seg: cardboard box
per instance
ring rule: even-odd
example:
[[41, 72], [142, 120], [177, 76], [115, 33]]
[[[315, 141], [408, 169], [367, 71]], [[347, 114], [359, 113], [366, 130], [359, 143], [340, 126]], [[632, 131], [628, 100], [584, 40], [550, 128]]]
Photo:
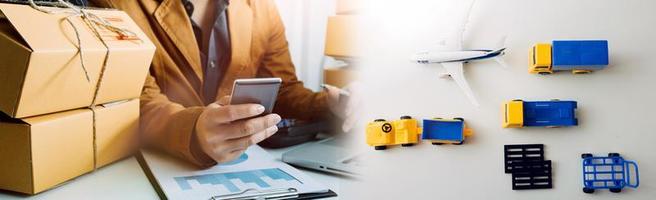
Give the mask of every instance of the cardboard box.
[[324, 71], [324, 83], [327, 84], [342, 88], [346, 86], [353, 81], [356, 75], [354, 70], [342, 67], [338, 68], [325, 68]]
[[362, 0], [337, 0], [336, 13], [339, 15], [350, 14], [354, 14], [360, 12], [361, 12], [363, 5], [362, 6], [363, 2]]
[[138, 149], [139, 145], [139, 99], [128, 100], [115, 103], [102, 105], [96, 109], [95, 153], [96, 157], [96, 168], [105, 166], [130, 155]]
[[339, 15], [335, 16], [329, 16], [327, 24], [327, 29], [325, 45], [325, 55], [336, 57], [358, 57], [360, 54], [357, 48], [355, 48], [359, 45], [356, 45], [358, 34], [359, 34], [357, 30], [359, 27], [360, 20], [358, 16], [352, 15]]
[[133, 145], [137, 142], [138, 132], [139, 99], [104, 106], [99, 106], [96, 110], [96, 133], [94, 137], [93, 114], [90, 109], [81, 109], [22, 119], [15, 119], [3, 116], [0, 122], [0, 162], [0, 189], [8, 190], [30, 194], [35, 194], [56, 186], [76, 177], [94, 170], [94, 161], [96, 167], [103, 166], [129, 155], [135, 149]]
[[[86, 107], [91, 104], [106, 54], [107, 49], [93, 33], [91, 28], [78, 17], [71, 18], [74, 25], [78, 30], [82, 48], [78, 44], [74, 28], [64, 19], [68, 14], [46, 14], [25, 5], [9, 4], [0, 4], [0, 58], [0, 110], [13, 118], [21, 118]], [[97, 15], [114, 25], [133, 31], [137, 36], [137, 40], [119, 38], [117, 34], [100, 27], [101, 35], [109, 46], [109, 54], [104, 75], [97, 98], [98, 104], [139, 97], [146, 76], [156, 47], [125, 12], [113, 10], [89, 10], [89, 12]], [[89, 82], [82, 67], [79, 53], [80, 49], [83, 54], [84, 63], [89, 75]]]
[[0, 167], [0, 189], [10, 190], [23, 193], [34, 194], [45, 190], [73, 178], [93, 170], [94, 165], [93, 154], [92, 113], [87, 110], [76, 110], [13, 121], [4, 119], [0, 124]]

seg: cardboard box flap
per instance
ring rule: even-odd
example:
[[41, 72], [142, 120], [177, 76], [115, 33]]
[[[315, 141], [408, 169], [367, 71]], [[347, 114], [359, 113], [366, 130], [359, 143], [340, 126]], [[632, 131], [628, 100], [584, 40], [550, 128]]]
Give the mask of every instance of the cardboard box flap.
[[[6, 18], [0, 34], [0, 53], [12, 57], [0, 60], [0, 81], [8, 84], [0, 86], [0, 91], [4, 96], [0, 102], [0, 110], [15, 118], [22, 118], [85, 107], [90, 105], [100, 76], [101, 69], [105, 65], [105, 72], [96, 97], [98, 104], [139, 97], [156, 47], [133, 20], [123, 11], [105, 9], [101, 10], [86, 9], [87, 12], [100, 18], [118, 28], [129, 30], [135, 37], [124, 37], [99, 25], [90, 26], [79, 16], [70, 17], [71, 24], [65, 18], [70, 15], [71, 9], [45, 7], [45, 9], [67, 11], [63, 13], [53, 14], [43, 13], [27, 5], [5, 4], [0, 3], [0, 10]], [[97, 37], [93, 30], [97, 30], [102, 40]], [[81, 41], [78, 49], [78, 35]], [[102, 64], [106, 58], [106, 65]], [[77, 28], [78, 34], [74, 33]]]
[[24, 82], [26, 69], [21, 66], [27, 66], [30, 58], [30, 48], [26, 46], [24, 41], [5, 19], [0, 19], [0, 55], [2, 55], [0, 62], [0, 88], [0, 94], [2, 94], [2, 98], [0, 98], [0, 110], [14, 117], [17, 110], [15, 105], [17, 105], [19, 100], [20, 90]]
[[[79, 16], [69, 17], [71, 24], [65, 18], [76, 14], [70, 13], [70, 9], [47, 7], [43, 8], [62, 13], [52, 14], [44, 13], [35, 9], [25, 5], [7, 4], [0, 3], [0, 14], [5, 16], [14, 28], [34, 51], [78, 51], [77, 36], [82, 42], [82, 50], [88, 50], [106, 51], [106, 47], [102, 43], [94, 34], [89, 26]], [[126, 13], [121, 11], [108, 9], [98, 10], [87, 9], [86, 11], [98, 16], [107, 21], [112, 25], [129, 30], [138, 36], [134, 39], [122, 39], [115, 33], [100, 26], [96, 26], [104, 40], [110, 43], [110, 49], [118, 50], [135, 49], [155, 49], [154, 45], [141, 30], [138, 26]], [[78, 34], [75, 33], [75, 27], [78, 31]]]
[[0, 34], [2, 34], [6, 37], [10, 39], [18, 45], [22, 47], [27, 50], [30, 50], [30, 47], [27, 46], [27, 44], [20, 35], [13, 27], [7, 18], [3, 18], [2, 13], [0, 10]]
[[78, 110], [73, 110], [65, 112], [60, 112], [51, 114], [32, 117], [21, 119], [20, 120], [27, 124], [32, 125], [46, 123], [51, 122], [54, 120], [60, 120], [64, 119], [84, 113], [90, 112], [89, 110], [85, 109], [76, 109]]
[[[25, 5], [7, 4], [0, 4], [0, 10], [5, 16], [22, 38], [33, 51], [78, 52], [77, 38], [74, 28], [64, 19], [72, 14], [68, 13], [50, 14], [41, 12]], [[90, 50], [105, 51], [106, 48], [100, 42], [90, 31], [85, 31], [90, 28], [78, 17], [70, 17], [71, 21], [79, 31], [78, 34], [83, 43], [83, 50]], [[64, 9], [48, 7], [45, 9], [62, 11], [66, 9]]]

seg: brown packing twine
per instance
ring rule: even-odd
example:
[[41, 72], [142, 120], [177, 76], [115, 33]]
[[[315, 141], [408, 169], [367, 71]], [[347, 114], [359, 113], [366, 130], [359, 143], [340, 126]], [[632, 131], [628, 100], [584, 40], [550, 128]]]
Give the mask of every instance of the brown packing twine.
[[80, 17], [86, 25], [90, 27], [94, 34], [101, 42], [106, 49], [105, 56], [103, 61], [91, 104], [87, 107], [92, 111], [93, 135], [93, 147], [94, 159], [93, 166], [94, 172], [97, 168], [97, 157], [96, 159], [97, 152], [96, 135], [97, 131], [96, 122], [96, 114], [97, 98], [107, 66], [110, 54], [110, 50], [109, 46], [96, 27], [100, 26], [119, 35], [119, 39], [132, 38], [138, 38], [136, 34], [129, 30], [115, 26], [95, 14], [86, 12], [86, 11], [70, 3], [63, 0], [58, 0], [59, 6], [71, 9], [69, 10], [59, 10], [55, 11], [46, 9], [35, 4], [34, 0], [29, 0], [30, 6], [36, 10], [49, 14], [59, 14], [63, 13], [70, 14], [65, 19], [73, 28], [77, 39], [79, 56], [82, 67], [85, 73], [86, 78], [90, 83], [90, 78], [83, 59], [82, 43], [78, 29], [70, 19], [74, 17]]
[[[130, 30], [114, 26], [110, 23], [94, 14], [86, 12], [86, 11], [70, 3], [63, 0], [58, 0], [54, 5], [60, 6], [62, 7], [72, 9], [70, 10], [50, 10], [39, 6], [32, 0], [28, 0], [31, 7], [34, 9], [44, 13], [51, 14], [63, 14], [61, 13], [69, 14], [65, 19], [73, 28], [75, 33], [78, 45], [79, 54], [82, 69], [85, 73], [85, 76], [88, 82], [90, 82], [90, 78], [83, 57], [82, 44], [78, 29], [72, 21], [71, 18], [76, 17], [81, 17], [86, 24], [93, 30], [95, 35], [101, 40], [103, 44], [109, 52], [109, 49], [105, 41], [100, 35], [97, 29], [94, 25], [98, 25], [118, 34], [122, 38], [137, 38], [136, 34]], [[94, 101], [96, 99], [94, 95]], [[103, 62], [106, 63], [106, 60]]]

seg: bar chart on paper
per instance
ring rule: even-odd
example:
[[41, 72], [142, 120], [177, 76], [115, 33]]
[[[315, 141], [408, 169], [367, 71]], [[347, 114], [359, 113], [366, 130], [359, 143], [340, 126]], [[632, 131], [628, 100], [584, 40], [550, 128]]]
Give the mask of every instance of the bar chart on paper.
[[170, 156], [155, 152], [144, 152], [143, 157], [150, 172], [155, 179], [162, 192], [161, 196], [171, 200], [202, 199], [207, 199], [211, 197], [237, 195], [249, 191], [254, 193], [291, 189], [295, 190], [298, 194], [321, 193], [331, 194], [328, 188], [292, 167], [271, 157], [267, 152], [258, 146], [252, 146], [244, 154], [230, 162], [222, 163], [206, 169], [199, 169]]
[[278, 168], [272, 168], [268, 169], [263, 169], [246, 171], [222, 173], [207, 174], [191, 176], [179, 177], [174, 178], [181, 190], [198, 190], [213, 191], [219, 194], [223, 194], [236, 193], [244, 190], [253, 188], [258, 189], [269, 189], [273, 186], [279, 187], [279, 186], [284, 185], [288, 186], [300, 184], [300, 181]]

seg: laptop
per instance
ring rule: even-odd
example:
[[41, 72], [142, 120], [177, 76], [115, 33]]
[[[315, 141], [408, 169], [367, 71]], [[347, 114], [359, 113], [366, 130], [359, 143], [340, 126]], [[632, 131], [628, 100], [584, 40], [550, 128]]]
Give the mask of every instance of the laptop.
[[333, 137], [314, 142], [307, 143], [287, 152], [282, 155], [282, 161], [291, 165], [340, 175], [352, 177], [357, 177], [362, 171], [362, 166], [357, 153], [348, 147], [348, 139], [341, 137]]

